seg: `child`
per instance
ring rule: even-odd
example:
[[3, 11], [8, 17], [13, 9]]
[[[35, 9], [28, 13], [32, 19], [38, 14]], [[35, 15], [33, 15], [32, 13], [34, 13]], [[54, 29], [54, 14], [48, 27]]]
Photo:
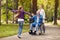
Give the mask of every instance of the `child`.
[[21, 38], [22, 29], [23, 29], [24, 17], [25, 14], [29, 14], [30, 16], [30, 13], [24, 11], [23, 7], [21, 5], [20, 7], [19, 5], [18, 10], [12, 10], [12, 12], [14, 12], [18, 14], [19, 15], [17, 15], [14, 17], [18, 19], [19, 27], [18, 34], [18, 38]]
[[[43, 21], [42, 15], [41, 15], [37, 13], [35, 13], [37, 14], [33, 16], [32, 19], [34, 19], [34, 22], [30, 24], [30, 30], [29, 34], [33, 34], [36, 35], [37, 30], [38, 32], [38, 27], [40, 27], [40, 26]], [[41, 33], [42, 33], [42, 29], [40, 28]], [[33, 30], [33, 26], [34, 28], [34, 33]]]

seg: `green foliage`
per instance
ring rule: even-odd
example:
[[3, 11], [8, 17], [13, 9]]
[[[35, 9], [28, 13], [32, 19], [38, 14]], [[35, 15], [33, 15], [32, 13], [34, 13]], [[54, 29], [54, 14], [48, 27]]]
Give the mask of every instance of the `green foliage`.
[[[3, 0], [2, 3], [2, 11], [1, 9], [2, 15], [2, 20], [5, 21], [6, 21], [6, 0]], [[8, 9], [8, 20], [12, 20], [11, 19], [12, 16], [10, 11]], [[9, 0], [8, 1], [8, 7], [12, 7], [12, 3], [11, 2], [13, 1]]]
[[38, 9], [40, 5], [40, 4], [44, 4], [45, 14], [46, 12], [47, 21], [51, 21], [53, 16], [54, 16], [54, 9], [55, 5], [54, 7], [55, 3], [54, 5], [54, 0], [38, 0]]
[[24, 9], [24, 10], [29, 12], [30, 10], [30, 8], [31, 0], [23, 0], [25, 1], [21, 0], [19, 3], [18, 1], [19, 5], [23, 5]]
[[[25, 11], [30, 12], [30, 8], [31, 0], [23, 0], [25, 1], [21, 0], [19, 4], [19, 5], [23, 5]], [[29, 22], [28, 21], [29, 16], [26, 14], [25, 15], [25, 23]]]
[[[29, 12], [30, 10], [30, 8], [31, 0], [25, 0], [17, 3], [20, 4], [17, 6], [20, 6], [22, 4], [24, 8], [25, 11]], [[5, 21], [6, 21], [6, 0], [2, 0], [2, 20]], [[13, 5], [15, 9], [16, 6], [13, 0], [8, 0], [8, 6], [9, 8], [13, 8]], [[8, 20], [12, 20], [12, 18], [11, 18], [13, 14], [9, 9], [8, 12]], [[25, 17], [26, 22], [28, 22], [28, 19], [26, 14]]]
[[29, 21], [29, 15], [25, 14], [25, 23], [28, 23]]
[[[54, 1], [56, 0], [37, 0], [37, 5], [39, 9], [40, 4], [44, 3], [42, 4], [44, 4], [44, 8], [45, 10], [46, 16], [48, 19], [48, 21], [51, 20], [51, 17], [54, 16], [54, 12], [55, 2]], [[30, 12], [31, 2], [33, 0], [19, 0], [18, 2], [18, 6], [21, 5], [23, 5], [25, 11]], [[5, 22], [6, 18], [6, 7], [5, 9], [6, 5], [6, 0], [2, 0], [2, 11], [1, 9], [2, 15], [2, 20], [4, 20]], [[13, 6], [16, 7], [14, 5], [16, 4], [12, 1], [14, 0], [8, 0], [8, 7], [12, 8]], [[9, 9], [8, 16], [8, 20], [12, 20], [12, 18], [11, 18], [13, 14], [12, 13]], [[60, 17], [60, 0], [59, 1], [58, 14], [57, 13], [59, 19]], [[28, 18], [26, 14], [25, 17], [25, 22], [28, 22]]]

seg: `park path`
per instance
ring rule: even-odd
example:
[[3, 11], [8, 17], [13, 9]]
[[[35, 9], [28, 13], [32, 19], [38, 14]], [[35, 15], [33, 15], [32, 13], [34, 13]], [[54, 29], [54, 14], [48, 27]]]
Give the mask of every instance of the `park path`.
[[2, 38], [0, 38], [0, 40], [60, 40], [60, 27], [48, 25], [46, 25], [46, 33], [43, 35], [34, 35], [36, 36], [32, 35], [27, 34], [29, 33], [24, 33], [22, 34], [22, 38], [20, 39], [16, 36], [18, 35], [8, 37]]

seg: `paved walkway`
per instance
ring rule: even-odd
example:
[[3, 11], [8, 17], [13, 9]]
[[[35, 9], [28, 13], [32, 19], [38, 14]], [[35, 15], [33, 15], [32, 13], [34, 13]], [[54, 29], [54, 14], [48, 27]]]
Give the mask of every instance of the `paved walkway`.
[[53, 27], [49, 25], [47, 25], [46, 28], [46, 33], [43, 35], [39, 35], [41, 36], [37, 35], [33, 36], [35, 35], [29, 35], [28, 33], [24, 33], [22, 34], [22, 38], [21, 39], [17, 38], [17, 35], [4, 38], [0, 38], [0, 40], [60, 40], [60, 27], [54, 26]]

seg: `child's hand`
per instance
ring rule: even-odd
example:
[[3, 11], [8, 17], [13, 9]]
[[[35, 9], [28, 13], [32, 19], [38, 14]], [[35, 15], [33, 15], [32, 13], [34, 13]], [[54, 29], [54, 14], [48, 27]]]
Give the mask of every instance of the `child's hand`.
[[31, 18], [31, 16], [28, 17]]
[[32, 15], [33, 16], [34, 16], [33, 12]]

